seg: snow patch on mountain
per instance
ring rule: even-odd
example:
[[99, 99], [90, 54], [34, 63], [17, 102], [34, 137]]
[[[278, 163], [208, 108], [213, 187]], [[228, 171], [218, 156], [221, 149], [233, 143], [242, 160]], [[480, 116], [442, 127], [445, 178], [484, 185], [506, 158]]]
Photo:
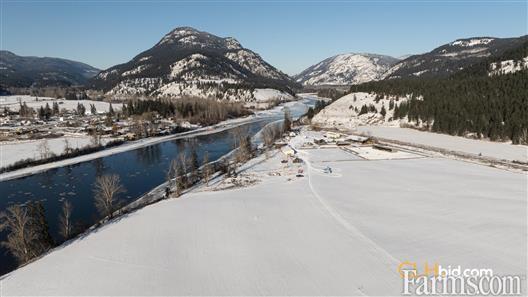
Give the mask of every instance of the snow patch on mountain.
[[100, 72], [97, 76], [97, 78], [103, 79], [103, 80], [108, 78], [110, 76], [119, 74], [117, 70], [111, 70], [109, 71], [104, 71]]
[[505, 74], [513, 73], [519, 71], [523, 70], [528, 69], [528, 56], [520, 60], [507, 60], [490, 64], [490, 70], [488, 74], [489, 76]]
[[482, 45], [486, 45], [493, 41], [495, 39], [491, 38], [475, 38], [473, 39], [467, 39], [457, 40], [451, 43], [452, 46], [473, 47], [471, 46]]
[[398, 61], [396, 58], [386, 56], [370, 54], [361, 54], [351, 53], [349, 54], [340, 54], [324, 60], [308, 68], [295, 77], [297, 82], [307, 85], [339, 85], [358, 84], [381, 79], [383, 74], [394, 64]]
[[250, 51], [244, 49], [234, 52], [230, 52], [226, 53], [225, 57], [236, 63], [240, 65], [246, 69], [264, 77], [275, 79], [280, 79], [280, 74], [275, 71], [268, 65], [264, 62], [260, 56]]
[[178, 77], [185, 71], [193, 68], [197, 68], [202, 66], [204, 61], [208, 60], [208, 57], [205, 56], [201, 54], [193, 54], [172, 64], [170, 68], [171, 68], [171, 73], [169, 74], [169, 78], [173, 78]]
[[467, 56], [472, 55], [478, 57], [485, 57], [490, 55], [490, 53], [486, 51], [488, 50], [488, 49], [484, 47], [478, 47], [480, 48], [475, 48], [469, 49], [453, 52], [448, 52], [444, 49], [440, 55], [438, 56], [449, 57]]
[[122, 76], [128, 76], [141, 73], [144, 70], [150, 67], [152, 65], [146, 64], [142, 64], [144, 65], [139, 65], [139, 66], [131, 70], [123, 72], [121, 75]]
[[131, 95], [140, 95], [151, 92], [158, 88], [163, 84], [160, 78], [136, 78], [132, 79], [127, 79], [120, 82], [106, 94], [111, 96], [116, 99], [127, 99]]

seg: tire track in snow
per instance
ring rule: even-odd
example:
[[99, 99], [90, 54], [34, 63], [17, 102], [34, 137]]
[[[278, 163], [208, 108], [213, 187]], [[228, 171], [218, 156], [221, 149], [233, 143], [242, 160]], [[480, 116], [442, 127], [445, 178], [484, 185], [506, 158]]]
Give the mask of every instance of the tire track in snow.
[[317, 199], [326, 211], [343, 227], [348, 231], [350, 235], [354, 235], [363, 241], [386, 259], [384, 262], [391, 270], [398, 266], [402, 262], [393, 256], [387, 251], [373, 241], [360, 231], [344, 218], [334, 209], [331, 206], [322, 196], [318, 194], [313, 185], [311, 175], [312, 177], [312, 171], [314, 168], [309, 160], [309, 153], [302, 151], [298, 152], [306, 156], [305, 161], [307, 164], [309, 172], [308, 173], [308, 181], [310, 189], [313, 194]]

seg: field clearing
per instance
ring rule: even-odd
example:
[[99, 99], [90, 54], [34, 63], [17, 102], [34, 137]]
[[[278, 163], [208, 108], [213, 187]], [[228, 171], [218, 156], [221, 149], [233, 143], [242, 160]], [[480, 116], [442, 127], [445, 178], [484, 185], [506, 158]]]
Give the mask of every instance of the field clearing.
[[[84, 147], [92, 144], [92, 137], [87, 135], [69, 135], [56, 138], [48, 139], [30, 140], [20, 141], [0, 142], [0, 167], [10, 166], [18, 161], [30, 158], [36, 160], [41, 159], [41, 147], [44, 142], [48, 142], [49, 152], [58, 155], [63, 154], [66, 146], [65, 140], [67, 140], [70, 148], [75, 149]], [[101, 138], [101, 143], [102, 145], [106, 144], [109, 140], [108, 138]]]
[[477, 140], [443, 134], [420, 131], [414, 129], [395, 127], [373, 126], [358, 126], [356, 132], [368, 134], [373, 136], [387, 139], [428, 146], [454, 151], [476, 155], [480, 154], [485, 157], [489, 157], [497, 159], [502, 159], [511, 161], [515, 160], [524, 162], [528, 162], [528, 146], [524, 145], [513, 145], [510, 143], [505, 143], [482, 140]]
[[[282, 164], [283, 154], [279, 152], [269, 159], [260, 156], [246, 164], [240, 178], [256, 180], [256, 185], [222, 191], [225, 181], [219, 180], [176, 199], [167, 200], [144, 208], [105, 226], [4, 277], [1, 281], [4, 295], [30, 295], [35, 293], [52, 295], [143, 295], [400, 295], [401, 280], [397, 272], [398, 265], [403, 261], [438, 263], [444, 266], [457, 265], [468, 268], [491, 268], [497, 274], [522, 274], [526, 273], [527, 195], [526, 174], [514, 172], [443, 158], [426, 158], [419, 156], [402, 159], [359, 160], [350, 153], [352, 162], [339, 161], [349, 153], [337, 148], [299, 150], [299, 156], [305, 160], [304, 164]], [[302, 135], [294, 138], [290, 143], [297, 148], [306, 138]], [[299, 169], [303, 170], [303, 177], [295, 176]]]
[[[0, 96], [0, 108], [8, 107], [12, 111], [18, 111], [20, 108], [20, 103], [26, 103], [28, 107], [36, 109], [43, 107], [48, 103], [51, 109], [53, 102], [58, 102], [60, 109], [75, 110], [78, 104], [82, 104], [86, 108], [87, 112], [90, 112], [90, 106], [93, 104], [98, 112], [108, 112], [111, 103], [101, 101], [87, 100], [70, 100], [60, 99], [45, 97], [38, 97], [26, 95], [12, 95], [10, 96]], [[120, 110], [123, 104], [112, 104], [113, 109], [116, 111]]]

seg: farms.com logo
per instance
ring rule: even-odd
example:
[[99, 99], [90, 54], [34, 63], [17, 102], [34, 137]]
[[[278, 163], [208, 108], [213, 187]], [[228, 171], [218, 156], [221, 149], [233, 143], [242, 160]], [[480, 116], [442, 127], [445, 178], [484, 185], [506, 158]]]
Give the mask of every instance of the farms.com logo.
[[523, 281], [525, 278], [518, 275], [495, 275], [492, 268], [466, 268], [459, 265], [455, 266], [443, 266], [438, 263], [420, 263], [409, 261], [404, 261], [398, 266], [397, 271], [400, 276], [403, 280], [402, 289], [402, 295], [409, 296], [413, 295], [417, 296], [438, 295], [457, 296], [461, 295], [468, 296], [520, 296], [523, 291]]

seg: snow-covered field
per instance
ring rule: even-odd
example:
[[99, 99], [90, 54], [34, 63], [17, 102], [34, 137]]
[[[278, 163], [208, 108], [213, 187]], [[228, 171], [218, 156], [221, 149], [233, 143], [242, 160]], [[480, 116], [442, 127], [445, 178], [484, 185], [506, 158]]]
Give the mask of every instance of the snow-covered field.
[[[437, 263], [444, 265], [460, 265], [466, 268], [492, 268], [495, 274], [526, 274], [527, 194], [526, 175], [469, 163], [440, 158], [390, 159], [372, 161], [351, 157], [343, 161], [344, 152], [337, 148], [300, 150], [298, 154], [307, 162], [301, 165], [279, 163], [285, 157], [279, 152], [266, 161], [262, 155], [245, 165], [241, 178], [256, 184], [247, 187], [218, 191], [224, 181], [214, 181], [209, 188], [200, 188], [177, 199], [166, 200], [139, 210], [53, 251], [44, 257], [7, 275], [0, 282], [4, 295], [303, 295], [400, 295], [402, 282], [396, 269], [402, 261]], [[290, 143], [298, 148], [307, 139], [300, 135]], [[304, 177], [295, 176], [301, 167]], [[325, 173], [327, 166], [333, 169]]]
[[256, 89], [253, 91], [253, 95], [256, 101], [268, 101], [273, 99], [286, 100], [292, 100], [293, 98], [294, 97], [289, 94], [275, 89], [265, 88], [267, 89]]
[[[515, 160], [524, 162], [528, 162], [528, 146], [472, 139], [444, 134], [425, 132], [407, 128], [400, 128], [400, 123], [406, 123], [407, 119], [389, 121], [393, 114], [394, 110], [389, 109], [389, 99], [383, 99], [375, 102], [375, 95], [367, 93], [352, 93], [340, 98], [325, 108], [312, 118], [312, 124], [321, 127], [370, 134], [377, 137], [439, 148], [449, 150], [499, 159], [503, 159], [511, 161]], [[379, 113], [370, 112], [358, 116], [356, 109], [360, 110], [363, 105], [371, 105], [375, 106]], [[384, 119], [379, 112], [382, 106], [385, 106], [386, 112]], [[397, 101], [393, 98], [395, 106], [408, 99], [406, 98], [401, 98]]]
[[[26, 103], [28, 107], [32, 108], [37, 109], [41, 106], [45, 107], [48, 103], [51, 109], [53, 102], [57, 102], [60, 109], [75, 110], [80, 102], [86, 108], [86, 112], [90, 114], [90, 106], [93, 104], [98, 112], [107, 112], [109, 109], [110, 103], [101, 101], [87, 100], [70, 100], [60, 99], [45, 97], [38, 97], [26, 95], [13, 95], [9, 96], [0, 96], [0, 108], [8, 107], [12, 111], [18, 111], [20, 107], [20, 103]], [[122, 106], [121, 104], [113, 104], [112, 106], [115, 111], [120, 110]]]
[[[36, 160], [41, 159], [42, 153], [41, 147], [46, 141], [49, 148], [49, 152], [59, 156], [64, 153], [66, 143], [65, 140], [67, 140], [69, 145], [72, 149], [84, 147], [91, 144], [91, 137], [86, 135], [76, 135], [74, 136], [67, 136], [50, 139], [46, 139], [9, 142], [0, 142], [0, 168], [13, 164], [18, 161], [30, 158]], [[102, 138], [100, 143], [104, 144], [107, 142], [108, 138]]]
[[528, 146], [522, 145], [513, 145], [509, 143], [504, 143], [470, 139], [461, 137], [435, 133], [419, 131], [414, 129], [395, 127], [371, 126], [359, 126], [356, 131], [382, 138], [429, 146], [465, 153], [490, 157], [498, 159], [513, 160], [528, 162]]

